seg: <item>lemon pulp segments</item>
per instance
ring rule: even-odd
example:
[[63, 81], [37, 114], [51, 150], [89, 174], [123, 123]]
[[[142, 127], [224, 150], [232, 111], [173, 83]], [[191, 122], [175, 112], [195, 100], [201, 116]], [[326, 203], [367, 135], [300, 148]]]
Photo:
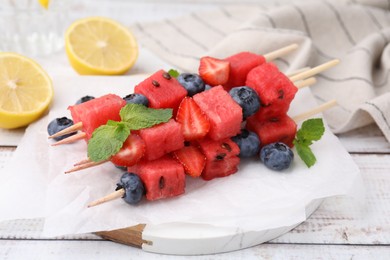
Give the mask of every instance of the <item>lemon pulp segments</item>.
[[49, 106], [53, 98], [53, 90], [52, 83], [49, 77], [46, 73], [37, 63], [30, 59], [20, 55], [12, 53], [0, 53], [0, 127], [5, 128], [15, 128], [27, 125], [40, 117], [46, 110]]
[[66, 33], [66, 49], [69, 60], [73, 68], [80, 74], [105, 75], [111, 75], [122, 74], [129, 70], [134, 64], [138, 56], [138, 46], [135, 38], [127, 28], [116, 22], [108, 18], [96, 17], [91, 17], [76, 21], [69, 27]]

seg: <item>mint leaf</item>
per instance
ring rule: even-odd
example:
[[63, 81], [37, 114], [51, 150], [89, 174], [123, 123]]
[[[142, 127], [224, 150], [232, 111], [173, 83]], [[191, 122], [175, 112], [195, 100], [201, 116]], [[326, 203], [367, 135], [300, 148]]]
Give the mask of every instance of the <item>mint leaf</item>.
[[109, 159], [113, 155], [117, 153], [122, 147], [124, 142], [130, 134], [130, 128], [125, 123], [121, 122], [110, 121], [105, 125], [103, 125], [97, 128], [93, 133], [91, 138], [88, 143], [88, 155], [89, 159], [96, 162], [103, 161]]
[[143, 105], [137, 104], [128, 104], [120, 110], [120, 116], [123, 122], [132, 130], [137, 130], [150, 127], [161, 123], [166, 122], [172, 117], [173, 109], [155, 109], [149, 108]]
[[315, 164], [316, 160], [316, 158], [311, 149], [309, 146], [300, 144], [301, 143], [295, 143], [295, 145], [297, 152], [300, 157], [309, 168]]
[[314, 119], [309, 119], [304, 122], [301, 127], [297, 132], [296, 136], [293, 142], [296, 148], [297, 152], [300, 157], [309, 168], [315, 164], [316, 158], [310, 147], [312, 145], [313, 141], [317, 141], [321, 139], [321, 138], [324, 133], [325, 129], [322, 118], [316, 118]]
[[319, 141], [322, 136], [325, 130], [323, 122], [321, 118], [317, 118], [313, 119], [309, 119], [304, 122], [303, 123], [300, 129], [297, 134], [298, 138], [302, 139], [302, 138], [307, 140], [314, 141]]
[[169, 75], [175, 78], [176, 78], [181, 74], [176, 70], [172, 69], [171, 68], [168, 72]]

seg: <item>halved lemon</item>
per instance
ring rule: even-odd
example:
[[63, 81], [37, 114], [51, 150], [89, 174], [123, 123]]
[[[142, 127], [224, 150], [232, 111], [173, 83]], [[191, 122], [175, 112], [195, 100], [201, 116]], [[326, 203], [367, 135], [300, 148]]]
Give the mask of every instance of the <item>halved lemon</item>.
[[51, 79], [41, 66], [34, 61], [21, 55], [13, 53], [0, 53], [0, 127], [10, 129], [25, 126], [36, 120], [44, 114], [53, 100], [53, 88]]
[[136, 39], [129, 29], [117, 22], [108, 18], [98, 17], [88, 17], [74, 22], [67, 30], [65, 36], [65, 43], [67, 55], [71, 65], [79, 74], [86, 75], [118, 75], [123, 74], [129, 70], [136, 62], [138, 55], [138, 47]]

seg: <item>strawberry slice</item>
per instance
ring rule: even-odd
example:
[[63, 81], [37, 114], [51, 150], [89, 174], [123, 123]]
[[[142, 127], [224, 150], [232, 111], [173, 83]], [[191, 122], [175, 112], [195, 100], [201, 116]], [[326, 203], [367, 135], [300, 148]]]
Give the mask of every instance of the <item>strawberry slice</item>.
[[176, 117], [176, 121], [182, 125], [182, 129], [185, 141], [190, 141], [202, 138], [209, 132], [210, 127], [210, 123], [208, 118], [196, 103], [191, 97], [186, 97], [181, 101]]
[[201, 174], [205, 166], [206, 160], [206, 158], [198, 147], [191, 145], [187, 145], [189, 146], [185, 146], [179, 150], [173, 152], [174, 157], [182, 164], [187, 175], [191, 176], [192, 177], [199, 177]]
[[118, 166], [122, 166], [127, 167], [135, 165], [143, 156], [145, 152], [146, 147], [144, 142], [141, 137], [135, 134], [130, 134], [128, 138], [127, 138], [119, 152], [111, 157], [111, 162]]
[[230, 69], [230, 62], [226, 60], [222, 60], [208, 56], [207, 56], [200, 58], [200, 63], [198, 71], [200, 75], [204, 82], [212, 86], [215, 86], [224, 84], [228, 81], [229, 77]]

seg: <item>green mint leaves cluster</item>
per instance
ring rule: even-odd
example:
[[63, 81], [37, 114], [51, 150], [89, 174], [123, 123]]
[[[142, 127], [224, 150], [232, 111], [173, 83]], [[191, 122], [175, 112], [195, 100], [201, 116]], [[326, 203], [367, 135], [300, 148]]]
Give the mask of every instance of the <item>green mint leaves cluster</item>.
[[293, 142], [296, 148], [297, 152], [300, 157], [309, 168], [315, 164], [316, 158], [311, 149], [310, 146], [314, 141], [319, 141], [324, 133], [325, 129], [322, 118], [316, 118], [314, 119], [309, 119], [304, 122], [301, 127], [297, 132], [296, 136]]
[[130, 134], [131, 130], [137, 130], [151, 127], [158, 124], [166, 122], [172, 117], [172, 109], [152, 109], [139, 104], [128, 104], [120, 110], [121, 121], [108, 121], [106, 125], [103, 125], [94, 130], [91, 138], [88, 143], [88, 156], [90, 160], [97, 162], [103, 161], [108, 159], [113, 155], [119, 152], [123, 145], [123, 144]]

